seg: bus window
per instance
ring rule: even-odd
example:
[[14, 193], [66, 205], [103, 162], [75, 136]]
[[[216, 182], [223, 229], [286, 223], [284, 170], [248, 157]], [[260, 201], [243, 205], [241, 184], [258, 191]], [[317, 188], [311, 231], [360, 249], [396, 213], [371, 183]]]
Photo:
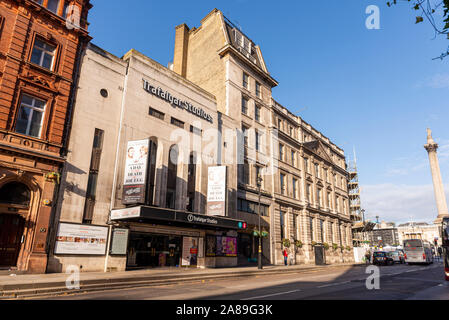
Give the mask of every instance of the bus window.
[[415, 248], [419, 248], [423, 246], [423, 244], [422, 240], [404, 240], [404, 248], [408, 249]]

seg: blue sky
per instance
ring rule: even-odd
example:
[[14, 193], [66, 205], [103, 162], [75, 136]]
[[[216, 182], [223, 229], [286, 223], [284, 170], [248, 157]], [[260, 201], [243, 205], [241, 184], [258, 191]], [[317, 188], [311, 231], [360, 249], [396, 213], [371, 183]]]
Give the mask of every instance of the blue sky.
[[[164, 65], [171, 61], [173, 56], [175, 26], [184, 22], [190, 27], [199, 26], [201, 19], [215, 7], [219, 9], [260, 46], [271, 75], [281, 84], [273, 90], [274, 98], [304, 119], [345, 150], [347, 156], [351, 157], [356, 147], [362, 195], [362, 203], [369, 219], [379, 215], [381, 220], [401, 222], [410, 220], [432, 222], [437, 215], [426, 151], [422, 148], [426, 141], [426, 127], [432, 128], [435, 140], [440, 144], [440, 164], [444, 183], [448, 183], [449, 175], [449, 57], [444, 60], [431, 60], [448, 47], [449, 41], [442, 38], [434, 39], [434, 31], [427, 22], [415, 26], [415, 12], [406, 4], [388, 8], [383, 0], [261, 1], [236, 0], [220, 1], [204, 0], [188, 1], [158, 1], [134, 0], [124, 7], [124, 0], [92, 0], [94, 7], [89, 14], [90, 32], [94, 43], [120, 57], [132, 47]], [[377, 5], [380, 9], [380, 30], [368, 30], [365, 26], [367, 5]], [[445, 190], [449, 197], [449, 184]]]

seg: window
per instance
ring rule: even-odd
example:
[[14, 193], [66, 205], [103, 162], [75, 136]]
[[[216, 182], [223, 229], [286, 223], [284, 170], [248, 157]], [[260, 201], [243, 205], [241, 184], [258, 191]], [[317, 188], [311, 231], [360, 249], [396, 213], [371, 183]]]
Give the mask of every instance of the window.
[[260, 151], [260, 132], [259, 134], [256, 130], [255, 135], [256, 140], [255, 143], [256, 145], [255, 146], [257, 151]]
[[289, 133], [292, 138], [293, 136], [293, 127], [290, 126], [289, 129]]
[[59, 1], [61, 0], [47, 0], [47, 9], [48, 9], [54, 13], [56, 14], [58, 13]]
[[69, 2], [70, 1], [66, 0], [64, 2], [63, 10], [62, 14], [63, 18], [67, 18], [67, 11], [69, 6]]
[[196, 183], [196, 153], [192, 152], [189, 157], [188, 174], [187, 195], [188, 202], [187, 205], [187, 211], [190, 212], [194, 212], [195, 195]]
[[313, 240], [314, 242], [315, 237], [314, 236], [314, 220], [311, 216], [309, 219], [310, 237], [312, 242]]
[[243, 87], [247, 89], [249, 89], [249, 78], [248, 74], [244, 73], [243, 74]]
[[308, 158], [304, 158], [304, 162], [305, 170], [308, 174], [309, 172], [309, 165]]
[[296, 164], [296, 153], [293, 149], [291, 152], [291, 160], [292, 166], [294, 166], [295, 168]]
[[192, 125], [190, 125], [190, 132], [191, 132], [197, 135], [201, 136], [202, 134], [202, 130]]
[[244, 142], [244, 146], [247, 147], [248, 145], [248, 129], [247, 127], [242, 125], [242, 133]]
[[177, 180], [177, 167], [178, 157], [179, 153], [177, 145], [173, 145], [170, 149], [169, 153], [167, 179], [166, 203], [166, 208], [175, 209]]
[[256, 81], [256, 88], [255, 86], [256, 92], [256, 96], [260, 98], [261, 96], [261, 87], [260, 83]]
[[248, 112], [248, 99], [246, 99], [246, 98], [242, 96], [242, 113], [246, 114], [247, 116]]
[[16, 132], [27, 135], [35, 137], [40, 138], [45, 109], [45, 102], [28, 95], [23, 94], [21, 98], [21, 105], [19, 109], [17, 118], [16, 127]]
[[91, 162], [89, 172], [87, 188], [86, 190], [85, 203], [83, 215], [83, 223], [89, 224], [92, 223], [93, 217], [94, 208], [96, 200], [96, 192], [98, 180], [98, 176], [100, 165], [101, 156], [103, 144], [104, 131], [96, 128], [95, 130], [91, 155]]
[[320, 175], [319, 164], [315, 163], [314, 166], [315, 164], [315, 174], [317, 178], [320, 178]]
[[33, 48], [31, 58], [31, 62], [44, 68], [51, 70], [53, 67], [54, 57], [55, 59], [56, 46], [50, 44], [36, 37]]
[[262, 120], [260, 120], [261, 118], [260, 119], [261, 111], [261, 107], [260, 107], [256, 105], [255, 108], [255, 120], [259, 122]]
[[283, 162], [284, 158], [284, 146], [281, 144], [279, 144], [279, 160], [282, 160]]
[[285, 212], [281, 211], [280, 212], [280, 226], [281, 238], [281, 242], [285, 237], [285, 222], [284, 220], [285, 216]]
[[324, 243], [325, 236], [324, 233], [324, 224], [323, 220], [320, 219], [319, 222], [320, 220], [320, 229], [321, 239], [321, 243]]
[[327, 169], [325, 169], [323, 170], [324, 174], [324, 179], [327, 183], [328, 181], [328, 173]]
[[184, 128], [184, 122], [172, 117], [171, 120], [171, 124], [181, 128]]
[[282, 130], [282, 121], [279, 117], [278, 120], [278, 130]]
[[286, 175], [281, 173], [280, 176], [280, 184], [281, 192], [284, 196], [286, 192]]
[[339, 214], [340, 210], [340, 206], [339, 203], [340, 205], [340, 200], [338, 196], [336, 198], [336, 210]]
[[293, 179], [293, 197], [296, 199], [300, 198], [298, 196], [298, 179], [294, 178]]
[[243, 172], [242, 173], [242, 183], [246, 184], [250, 184], [250, 169], [249, 164], [247, 160], [245, 160], [243, 165], [242, 168]]
[[149, 111], [149, 115], [150, 115], [161, 120], [165, 120], [164, 119], [165, 114], [157, 110], [150, 107]]
[[[240, 211], [254, 214], [258, 214], [259, 203], [258, 205], [258, 203], [239, 198], [237, 204], [237, 210]], [[261, 203], [260, 206], [260, 210], [261, 216], [268, 216], [269, 208], [270, 207]]]
[[[49, 10], [56, 14], [58, 14], [58, 12], [59, 4], [60, 0], [47, 0], [47, 1], [44, 5], [44, 0], [33, 0], [36, 2], [40, 5], [45, 7]], [[65, 9], [67, 5], [67, 1], [65, 1], [64, 5], [64, 9]]]
[[148, 157], [148, 163], [149, 161], [148, 170], [147, 183], [148, 185], [146, 197], [146, 204], [149, 205], [154, 205], [154, 199], [155, 186], [156, 182], [155, 179], [156, 175], [157, 145], [157, 139], [153, 137], [153, 138], [150, 139]]
[[308, 182], [306, 185], [306, 194], [308, 202], [310, 203], [312, 202], [311, 195], [312, 195], [311, 192], [311, 186]]
[[261, 185], [261, 189], [263, 189], [263, 183], [264, 181], [262, 175], [262, 168], [259, 166], [255, 166], [256, 171], [255, 180], [255, 184], [257, 187], [257, 181], [258, 177], [262, 178], [261, 182], [260, 180]]
[[331, 193], [329, 192], [328, 191], [327, 196], [328, 208], [331, 209], [332, 209]]
[[322, 190], [319, 188], [317, 188], [317, 200], [316, 198], [317, 204], [318, 206], [322, 206], [321, 199], [321, 194]]

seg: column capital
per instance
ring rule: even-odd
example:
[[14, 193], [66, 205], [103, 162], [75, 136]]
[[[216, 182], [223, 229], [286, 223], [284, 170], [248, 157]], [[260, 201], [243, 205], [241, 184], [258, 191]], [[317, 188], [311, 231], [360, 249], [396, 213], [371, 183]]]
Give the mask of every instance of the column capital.
[[437, 143], [432, 143], [434, 144], [428, 144], [424, 145], [424, 147], [427, 151], [428, 152], [436, 152], [438, 148], [439, 147]]

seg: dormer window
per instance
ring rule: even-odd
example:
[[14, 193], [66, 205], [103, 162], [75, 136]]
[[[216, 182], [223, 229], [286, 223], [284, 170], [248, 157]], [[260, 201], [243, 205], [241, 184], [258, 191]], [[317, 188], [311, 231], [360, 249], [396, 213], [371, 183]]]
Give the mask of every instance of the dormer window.
[[[65, 0], [62, 1], [60, 0], [33, 0], [37, 3], [42, 6], [46, 8], [50, 11], [58, 15], [60, 15], [64, 18], [66, 18], [68, 5], [69, 5], [69, 2]], [[60, 12], [61, 1], [62, 3], [63, 3], [62, 12]]]

